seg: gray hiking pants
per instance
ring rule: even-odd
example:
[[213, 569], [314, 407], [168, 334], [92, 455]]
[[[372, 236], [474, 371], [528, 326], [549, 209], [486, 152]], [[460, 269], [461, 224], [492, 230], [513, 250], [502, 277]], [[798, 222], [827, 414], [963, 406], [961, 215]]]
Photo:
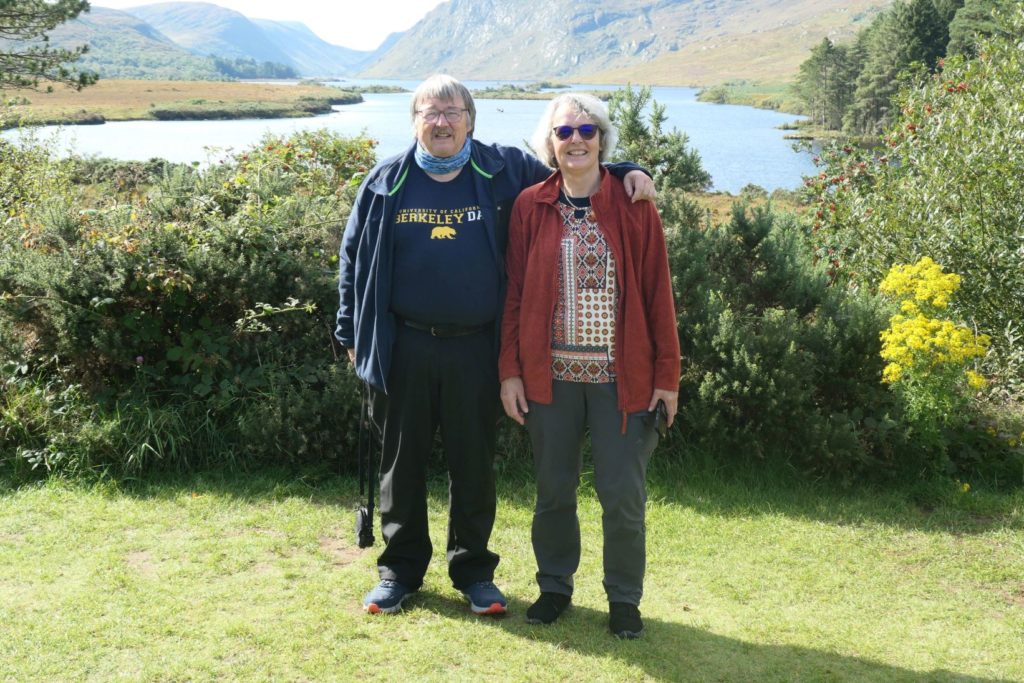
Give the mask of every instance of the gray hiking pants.
[[530, 402], [526, 423], [531, 440], [537, 486], [537, 498], [532, 528], [532, 541], [538, 568], [536, 578], [541, 591], [573, 595], [573, 577], [579, 566], [581, 550], [580, 526], [577, 511], [577, 492], [582, 466], [582, 445], [586, 430], [590, 431], [594, 468], [594, 486], [602, 506], [604, 585], [609, 601], [639, 604], [642, 594], [645, 569], [645, 538], [646, 468], [657, 441], [657, 433], [646, 412], [629, 414], [626, 434], [621, 433], [622, 413], [618, 410], [616, 384], [591, 384], [553, 381], [553, 403], [546, 405]]

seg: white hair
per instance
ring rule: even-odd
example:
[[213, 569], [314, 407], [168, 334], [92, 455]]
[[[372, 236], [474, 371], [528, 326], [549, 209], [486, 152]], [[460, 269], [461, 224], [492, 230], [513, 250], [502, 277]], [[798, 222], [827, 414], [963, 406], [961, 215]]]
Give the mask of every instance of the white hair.
[[602, 101], [590, 94], [573, 92], [559, 95], [550, 101], [530, 141], [530, 146], [536, 156], [549, 167], [556, 168], [557, 164], [551, 139], [554, 115], [560, 107], [568, 104], [576, 114], [584, 114], [593, 120], [600, 130], [600, 161], [607, 161], [616, 148], [618, 136], [617, 129], [612, 123], [606, 106]]

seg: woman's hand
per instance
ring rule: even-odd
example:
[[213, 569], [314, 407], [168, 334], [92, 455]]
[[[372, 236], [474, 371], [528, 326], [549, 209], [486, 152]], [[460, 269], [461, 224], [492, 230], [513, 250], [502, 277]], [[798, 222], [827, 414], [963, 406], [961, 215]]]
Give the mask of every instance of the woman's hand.
[[654, 182], [648, 175], [641, 171], [635, 170], [630, 172], [623, 178], [623, 185], [626, 192], [631, 198], [633, 202], [644, 200], [653, 201], [657, 198], [657, 193]]
[[529, 410], [521, 377], [517, 376], [505, 379], [501, 383], [500, 396], [506, 414], [520, 425], [525, 425], [525, 415]]
[[654, 389], [648, 410], [650, 412], [655, 410], [659, 400], [664, 401], [667, 411], [667, 422], [666, 426], [669, 427], [673, 424], [678, 407], [678, 391], [660, 390], [662, 389]]

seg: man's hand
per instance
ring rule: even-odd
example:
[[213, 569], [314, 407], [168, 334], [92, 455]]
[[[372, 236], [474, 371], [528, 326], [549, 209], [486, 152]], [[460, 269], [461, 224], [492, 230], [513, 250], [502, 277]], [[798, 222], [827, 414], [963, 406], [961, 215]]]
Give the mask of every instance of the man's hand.
[[501, 382], [500, 396], [506, 414], [520, 425], [525, 425], [525, 415], [529, 409], [525, 395], [524, 386], [521, 378], [517, 376], [506, 379]]
[[347, 355], [352, 365], [355, 366], [356, 358], [355, 348], [346, 348]]
[[628, 172], [623, 180], [623, 185], [626, 192], [631, 198], [633, 202], [644, 200], [653, 201], [657, 198], [657, 193], [653, 180], [642, 171], [635, 170]]
[[671, 391], [658, 389], [654, 389], [648, 409], [649, 412], [656, 410], [658, 400], [664, 401], [667, 411], [667, 420], [666, 427], [670, 427], [673, 423], [678, 407], [678, 391]]

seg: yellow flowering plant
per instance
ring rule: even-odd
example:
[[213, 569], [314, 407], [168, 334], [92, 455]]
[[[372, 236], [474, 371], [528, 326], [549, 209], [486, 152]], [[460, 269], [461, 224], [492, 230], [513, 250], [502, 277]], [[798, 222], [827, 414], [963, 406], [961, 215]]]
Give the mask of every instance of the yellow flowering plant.
[[928, 257], [922, 257], [917, 263], [910, 265], [897, 264], [892, 267], [879, 286], [881, 292], [898, 304], [899, 312], [890, 317], [888, 328], [881, 332], [881, 356], [886, 363], [881, 379], [903, 396], [911, 416], [921, 430], [937, 436], [936, 430], [964, 419], [963, 407], [970, 395], [985, 387], [986, 379], [973, 368], [975, 361], [986, 354], [991, 342], [990, 338], [946, 318], [949, 302], [962, 282], [957, 274], [943, 272], [942, 267]]

